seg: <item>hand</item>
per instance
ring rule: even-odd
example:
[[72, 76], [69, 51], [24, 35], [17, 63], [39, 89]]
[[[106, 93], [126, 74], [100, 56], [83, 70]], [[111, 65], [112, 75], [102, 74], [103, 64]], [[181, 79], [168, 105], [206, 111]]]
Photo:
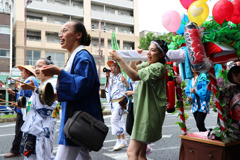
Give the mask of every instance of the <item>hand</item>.
[[196, 90], [193, 88], [191, 88], [190, 92], [196, 94]]
[[143, 51], [143, 49], [137, 49], [137, 51], [140, 55]]
[[110, 51], [109, 53], [112, 58], [112, 60], [117, 61], [121, 60], [122, 58], [114, 49], [111, 53]]
[[125, 95], [128, 97], [134, 94], [134, 91], [127, 91], [126, 90]]
[[110, 72], [106, 72], [106, 78], [109, 78], [110, 76]]
[[59, 76], [61, 72], [61, 68], [58, 67], [54, 65], [45, 65], [47, 66], [43, 66], [42, 72], [45, 76], [49, 76], [58, 75]]
[[56, 91], [54, 94], [54, 100], [57, 101], [58, 101], [58, 97]]
[[8, 94], [15, 95], [15, 92], [13, 91], [11, 90], [13, 89], [7, 88], [7, 90]]
[[22, 84], [21, 83], [21, 88], [24, 90], [30, 90], [34, 91], [35, 87], [35, 84], [32, 79], [30, 79], [30, 83]]
[[127, 83], [127, 82], [126, 78], [122, 75], [121, 76], [121, 80], [122, 82]]

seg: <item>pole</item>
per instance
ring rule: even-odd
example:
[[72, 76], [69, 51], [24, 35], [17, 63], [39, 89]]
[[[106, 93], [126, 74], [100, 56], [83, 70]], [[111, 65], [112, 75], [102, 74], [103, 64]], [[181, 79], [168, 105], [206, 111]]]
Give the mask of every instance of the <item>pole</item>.
[[98, 73], [100, 84], [101, 82], [101, 21], [99, 21], [99, 50], [98, 63]]
[[27, 34], [27, 26], [26, 21], [27, 17], [26, 19], [27, 15], [27, 2], [25, 2], [25, 8], [24, 23], [25, 23], [24, 30], [24, 65], [28, 64], [27, 63], [27, 48], [26, 44]]
[[9, 71], [11, 76], [12, 74], [12, 51], [13, 51], [12, 46], [13, 42], [12, 44], [12, 34], [13, 36], [12, 31], [13, 28], [12, 25], [13, 27], [12, 22], [12, 2], [11, 4], [10, 19], [10, 58]]

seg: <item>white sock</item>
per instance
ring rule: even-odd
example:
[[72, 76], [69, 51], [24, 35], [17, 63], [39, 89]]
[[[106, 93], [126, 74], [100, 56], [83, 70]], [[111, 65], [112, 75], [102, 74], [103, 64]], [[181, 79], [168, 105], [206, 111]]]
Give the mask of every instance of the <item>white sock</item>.
[[116, 146], [122, 145], [121, 144], [121, 139], [117, 139], [115, 147]]
[[127, 143], [126, 139], [121, 139], [121, 144], [127, 145]]

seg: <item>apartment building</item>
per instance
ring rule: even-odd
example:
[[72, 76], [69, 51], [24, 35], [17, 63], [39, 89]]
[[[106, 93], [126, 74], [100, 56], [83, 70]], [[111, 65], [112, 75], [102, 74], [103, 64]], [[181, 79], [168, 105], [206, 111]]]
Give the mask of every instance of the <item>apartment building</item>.
[[[27, 64], [34, 65], [39, 58], [51, 56], [55, 64], [63, 68], [68, 56], [68, 52], [60, 47], [58, 33], [65, 22], [71, 20], [77, 20], [82, 22], [85, 26], [92, 38], [92, 42], [90, 46], [86, 47], [93, 55], [95, 59], [97, 67], [102, 71], [102, 69], [110, 58], [108, 53], [111, 49], [111, 40], [112, 32], [115, 32], [118, 43], [121, 50], [131, 50], [136, 49], [139, 45], [138, 14], [138, 0], [26, 0], [28, 3], [25, 4], [25, 0], [20, 0], [15, 0], [15, 10], [14, 19], [15, 17], [14, 30], [15, 45], [14, 54], [14, 65]], [[101, 61], [99, 61], [99, 53], [101, 56]], [[24, 42], [26, 36], [26, 46]]]
[[8, 73], [10, 69], [10, 36], [11, 38], [10, 29], [10, 17], [11, 17], [9, 4], [11, 3], [7, 0], [0, 0], [0, 75]]

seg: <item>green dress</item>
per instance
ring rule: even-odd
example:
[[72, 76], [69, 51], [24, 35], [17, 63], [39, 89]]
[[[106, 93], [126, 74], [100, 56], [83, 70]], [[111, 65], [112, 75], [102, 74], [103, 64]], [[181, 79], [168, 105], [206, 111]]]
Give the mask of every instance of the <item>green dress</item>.
[[165, 77], [163, 78], [165, 74], [165, 66], [159, 62], [151, 64], [147, 62], [144, 62], [138, 66], [140, 69], [138, 73], [140, 80], [137, 85], [135, 90], [134, 97], [134, 123], [131, 138], [136, 140], [145, 142], [149, 143], [154, 142], [162, 138], [162, 126], [164, 121], [166, 108], [166, 82]]

